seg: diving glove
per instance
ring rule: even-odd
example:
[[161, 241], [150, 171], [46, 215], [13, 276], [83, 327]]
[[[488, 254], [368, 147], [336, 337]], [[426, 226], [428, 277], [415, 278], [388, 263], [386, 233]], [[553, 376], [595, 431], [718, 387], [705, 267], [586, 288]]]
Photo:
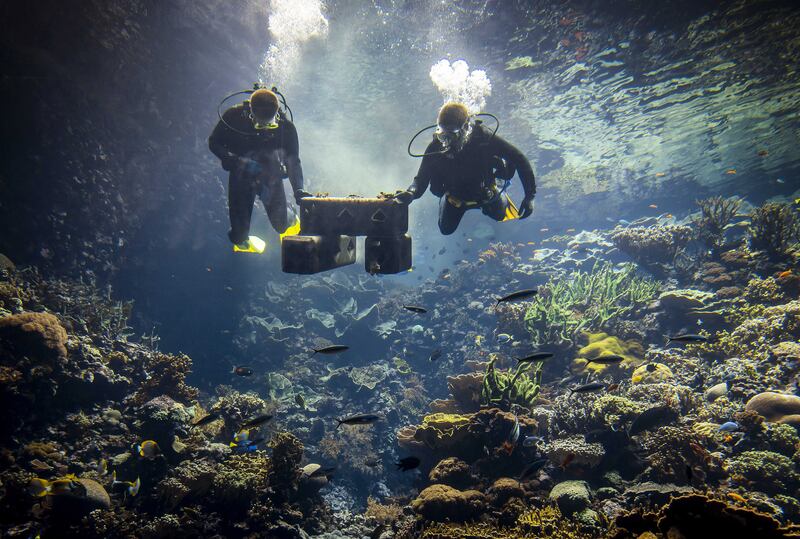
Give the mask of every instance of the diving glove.
[[295, 199], [296, 204], [299, 205], [301, 200], [301, 199], [314, 196], [312, 194], [308, 192], [301, 188], [300, 189], [296, 189], [294, 193]]
[[523, 199], [519, 205], [519, 219], [524, 219], [530, 216], [533, 212], [533, 203], [535, 195], [528, 195]]
[[409, 205], [415, 198], [415, 192], [409, 189], [404, 191], [398, 191], [393, 197], [397, 204], [405, 205]]

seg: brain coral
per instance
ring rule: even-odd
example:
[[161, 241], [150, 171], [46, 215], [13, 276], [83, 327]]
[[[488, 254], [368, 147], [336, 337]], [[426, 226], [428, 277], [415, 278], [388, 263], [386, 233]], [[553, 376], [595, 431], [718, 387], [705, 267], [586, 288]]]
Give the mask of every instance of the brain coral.
[[411, 506], [417, 513], [430, 520], [438, 522], [448, 521], [462, 522], [476, 518], [482, 514], [486, 506], [486, 501], [484, 496], [481, 492], [474, 490], [461, 491], [446, 485], [434, 484], [423, 490], [416, 499], [412, 501]]
[[65, 359], [67, 355], [66, 345], [67, 333], [60, 323], [57, 317], [49, 313], [29, 312], [0, 318], [0, 341], [12, 350], [32, 356], [43, 362], [51, 362], [58, 359]]

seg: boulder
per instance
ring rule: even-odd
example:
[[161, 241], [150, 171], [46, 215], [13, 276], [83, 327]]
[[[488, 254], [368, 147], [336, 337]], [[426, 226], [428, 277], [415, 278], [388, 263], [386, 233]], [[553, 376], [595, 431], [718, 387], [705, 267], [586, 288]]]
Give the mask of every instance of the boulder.
[[745, 406], [745, 410], [752, 410], [765, 418], [769, 422], [785, 423], [795, 425], [800, 425], [800, 397], [793, 395], [771, 392], [763, 392], [752, 397]]
[[585, 481], [575, 480], [560, 482], [554, 486], [549, 495], [549, 499], [557, 503], [560, 510], [564, 515], [569, 516], [584, 510], [589, 506], [591, 499], [589, 488]]
[[450, 521], [455, 522], [463, 522], [474, 519], [483, 514], [486, 508], [486, 499], [481, 492], [474, 490], [461, 491], [446, 485], [434, 484], [423, 490], [411, 504], [412, 509], [417, 513], [427, 519], [438, 522]]

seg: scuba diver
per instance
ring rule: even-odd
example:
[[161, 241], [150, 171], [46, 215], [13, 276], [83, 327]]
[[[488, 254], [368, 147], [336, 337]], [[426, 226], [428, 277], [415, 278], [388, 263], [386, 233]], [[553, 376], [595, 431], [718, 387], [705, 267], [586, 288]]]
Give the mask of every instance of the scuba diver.
[[280, 109], [277, 88], [270, 90], [256, 86], [256, 89], [236, 93], [250, 93], [250, 99], [229, 108], [223, 113], [208, 140], [210, 149], [220, 160], [223, 169], [229, 172], [228, 201], [231, 227], [228, 235], [237, 252], [263, 252], [266, 243], [258, 237], [249, 235], [252, 210], [256, 195], [260, 196], [272, 226], [279, 234], [283, 234], [289, 226], [287, 205], [283, 179], [288, 177], [298, 206], [301, 198], [311, 196], [303, 188], [303, 176], [299, 154], [298, 134], [293, 123]]
[[[408, 204], [421, 197], [429, 186], [432, 193], [441, 198], [438, 225], [442, 234], [449, 235], [455, 232], [466, 210], [480, 208], [484, 214], [498, 221], [517, 218], [524, 219], [532, 214], [536, 190], [534, 174], [530, 162], [518, 149], [485, 127], [480, 120], [471, 117], [466, 106], [457, 102], [449, 102], [442, 106], [439, 112], [433, 141], [428, 145], [424, 154], [417, 155], [409, 153], [413, 156], [423, 158], [417, 174], [409, 188], [393, 195], [397, 203]], [[524, 190], [524, 196], [518, 210], [505, 192], [514, 173], [518, 173]], [[497, 179], [505, 182], [503, 188], [498, 188]]]

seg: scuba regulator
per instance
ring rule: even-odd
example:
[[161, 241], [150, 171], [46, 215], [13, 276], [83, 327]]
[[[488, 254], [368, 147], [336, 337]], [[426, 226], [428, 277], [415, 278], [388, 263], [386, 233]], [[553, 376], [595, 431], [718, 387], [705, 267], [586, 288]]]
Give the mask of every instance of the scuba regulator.
[[[407, 152], [411, 157], [424, 157], [432, 155], [440, 155], [448, 153], [449, 148], [444, 148], [443, 150], [427, 153], [418, 154], [412, 153], [411, 148], [412, 145], [418, 136], [430, 129], [435, 129], [439, 127], [436, 123], [425, 127], [420, 130], [413, 136], [408, 145]], [[486, 142], [487, 145], [492, 140], [500, 127], [500, 121], [496, 116], [490, 113], [479, 113], [470, 117], [475, 118], [482, 116], [487, 116], [493, 118], [496, 123], [491, 135]], [[476, 123], [480, 124], [479, 119]]]
[[[251, 89], [242, 90], [231, 93], [222, 99], [218, 105], [217, 109], [219, 120], [223, 124], [229, 129], [239, 134], [246, 136], [258, 136], [258, 133], [244, 132], [232, 126], [224, 119], [222, 109], [223, 105], [230, 99], [238, 95], [247, 94], [248, 96], [257, 90], [262, 89], [269, 89], [279, 98], [280, 104], [275, 120], [277, 121], [280, 118], [287, 118], [294, 123], [293, 114], [287, 103], [284, 95], [280, 92], [276, 86], [269, 88], [266, 85], [256, 82]], [[243, 102], [244, 107], [249, 111], [250, 105], [250, 101], [246, 98]]]

